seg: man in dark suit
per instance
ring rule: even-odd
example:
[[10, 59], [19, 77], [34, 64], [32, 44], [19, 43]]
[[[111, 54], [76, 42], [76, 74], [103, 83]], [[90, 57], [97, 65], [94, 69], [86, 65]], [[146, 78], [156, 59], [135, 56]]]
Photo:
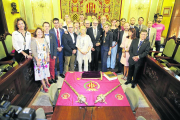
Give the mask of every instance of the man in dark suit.
[[133, 16], [130, 20], [130, 28], [135, 28], [136, 32], [136, 37], [139, 38], [139, 31], [138, 27], [135, 26], [135, 22], [136, 20]]
[[[54, 36], [57, 46], [57, 58], [59, 58], [59, 63], [60, 75], [63, 79], [65, 76], [63, 74], [63, 50], [62, 35], [64, 34], [64, 30], [60, 28], [59, 27], [59, 20], [58, 18], [54, 18], [53, 20], [54, 28], [52, 28], [49, 32], [53, 34], [55, 37]], [[56, 63], [55, 68], [55, 72], [56, 80], [58, 79], [57, 74], [57, 60], [56, 58], [55, 65]]]
[[125, 30], [121, 31], [117, 29], [116, 30], [115, 32], [118, 32], [116, 33], [117, 35], [118, 49], [119, 56], [118, 61], [118, 72], [117, 70], [116, 74], [122, 74], [122, 68], [123, 66], [120, 62], [122, 54], [122, 48], [120, 46], [124, 38], [126, 38], [128, 36], [128, 32], [130, 25], [129, 27], [129, 23], [125, 23], [124, 25], [124, 29]]
[[91, 71], [98, 71], [98, 64], [100, 49], [101, 38], [102, 34], [102, 29], [98, 29], [97, 24], [98, 26], [98, 20], [96, 19], [92, 21], [92, 24], [93, 26], [87, 29], [87, 35], [89, 35], [93, 44], [93, 48], [91, 49], [92, 51], [91, 57], [92, 59], [90, 67], [91, 65]]
[[[129, 70], [127, 80], [127, 82], [125, 82], [126, 85], [130, 83], [132, 83], [132, 85], [131, 87], [134, 88], [138, 81], [138, 76], [139, 72], [142, 67], [143, 64], [145, 60], [146, 55], [149, 53], [150, 47], [150, 43], [147, 39], [146, 41], [147, 34], [147, 30], [142, 30], [140, 34], [140, 38], [138, 39], [134, 39], [131, 44], [129, 51], [130, 56], [128, 61], [129, 63]], [[133, 81], [132, 78], [132, 76], [133, 77]], [[132, 82], [131, 81], [132, 79]]]
[[56, 83], [55, 76], [55, 62], [57, 54], [57, 46], [55, 36], [51, 33], [49, 33], [50, 26], [49, 22], [44, 22], [42, 26], [44, 31], [45, 39], [49, 47], [50, 51], [49, 57], [50, 59], [49, 65], [50, 77], [48, 77], [49, 82], [50, 84], [55, 83]]
[[103, 25], [106, 23], [107, 19], [105, 15], [102, 15], [101, 18], [101, 23], [98, 24], [98, 28], [101, 29], [103, 29]]
[[76, 44], [76, 40], [77, 36], [73, 31], [73, 23], [69, 23], [67, 27], [68, 31], [68, 34], [64, 34], [62, 38], [63, 43], [64, 47], [64, 55], [65, 59], [64, 68], [64, 72], [65, 74], [68, 70], [69, 72], [69, 67], [68, 67], [70, 63], [70, 71], [74, 71], [74, 64], [76, 56], [75, 57], [76, 53], [76, 49], [77, 51]]

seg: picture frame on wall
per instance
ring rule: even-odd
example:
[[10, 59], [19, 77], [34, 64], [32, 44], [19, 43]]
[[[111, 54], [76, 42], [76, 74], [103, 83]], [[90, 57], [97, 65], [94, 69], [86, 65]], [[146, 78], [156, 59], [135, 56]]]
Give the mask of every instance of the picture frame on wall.
[[168, 6], [166, 7], [164, 7], [163, 10], [163, 16], [168, 17], [170, 16], [171, 10], [172, 7]]

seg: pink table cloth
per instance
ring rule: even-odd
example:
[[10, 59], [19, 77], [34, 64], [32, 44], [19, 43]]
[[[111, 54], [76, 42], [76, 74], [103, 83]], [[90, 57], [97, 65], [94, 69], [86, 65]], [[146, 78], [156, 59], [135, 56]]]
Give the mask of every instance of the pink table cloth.
[[[120, 86], [108, 95], [106, 97], [106, 103], [94, 103], [98, 95], [107, 93], [110, 90], [119, 84], [120, 84], [119, 80], [118, 79], [110, 81], [103, 76], [103, 78], [102, 80], [96, 79], [81, 79], [81, 72], [67, 72], [66, 75], [65, 79], [78, 93], [83, 95], [85, 96], [87, 100], [88, 106], [130, 106], [125, 94], [121, 86]], [[79, 100], [77, 98], [77, 96], [65, 82], [63, 82], [62, 88], [57, 101], [56, 105], [59, 106], [87, 106], [83, 103], [81, 104], [75, 101]]]

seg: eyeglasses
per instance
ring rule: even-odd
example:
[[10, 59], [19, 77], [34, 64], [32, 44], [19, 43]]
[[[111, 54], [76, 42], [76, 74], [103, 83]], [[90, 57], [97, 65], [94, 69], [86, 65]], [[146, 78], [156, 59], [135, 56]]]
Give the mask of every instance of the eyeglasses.
[[87, 24], [91, 24], [89, 23], [84, 23]]
[[74, 28], [72, 27], [67, 27], [70, 28]]
[[99, 24], [97, 23], [92, 23], [95, 24]]

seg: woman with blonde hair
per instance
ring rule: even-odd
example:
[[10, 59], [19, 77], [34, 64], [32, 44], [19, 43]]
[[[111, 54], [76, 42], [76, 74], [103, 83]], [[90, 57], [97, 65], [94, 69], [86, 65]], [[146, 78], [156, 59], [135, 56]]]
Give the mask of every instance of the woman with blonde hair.
[[101, 50], [101, 60], [102, 68], [102, 72], [107, 72], [107, 61], [108, 55], [111, 55], [111, 51], [113, 38], [113, 34], [110, 30], [110, 27], [108, 23], [105, 23], [103, 26], [104, 32], [102, 37]]
[[80, 31], [81, 35], [78, 35], [77, 38], [76, 46], [78, 50], [77, 57], [78, 64], [79, 70], [79, 72], [82, 72], [82, 64], [84, 60], [84, 71], [88, 71], [88, 62], [91, 62], [91, 49], [93, 46], [93, 45], [89, 36], [90, 35], [86, 35], [86, 28], [85, 26], [81, 26]]

